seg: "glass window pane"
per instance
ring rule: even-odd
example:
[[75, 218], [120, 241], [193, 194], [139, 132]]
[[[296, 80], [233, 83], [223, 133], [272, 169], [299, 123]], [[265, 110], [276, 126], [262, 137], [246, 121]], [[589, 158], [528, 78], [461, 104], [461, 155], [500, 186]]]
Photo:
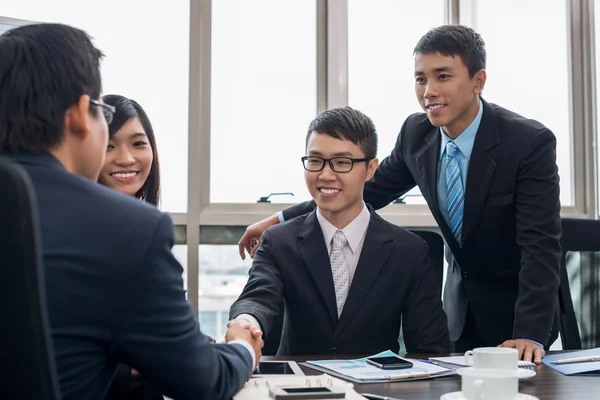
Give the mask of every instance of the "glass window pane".
[[200, 328], [203, 333], [212, 337], [216, 339], [217, 337], [217, 312], [213, 311], [207, 311], [203, 310], [199, 312], [199, 322]]
[[[140, 103], [151, 119], [155, 132], [161, 165], [162, 185], [162, 210], [172, 212], [187, 212], [188, 131], [189, 20], [189, 1], [151, 2], [140, 0], [104, 0], [91, 10], [89, 3], [77, 0], [21, 0], [9, 2], [3, 2], [0, 15], [33, 21], [65, 23], [82, 29], [92, 36], [95, 44], [106, 56], [102, 63], [103, 92], [121, 94], [134, 99]], [[143, 9], [143, 17], [139, 16]]]
[[[569, 63], [567, 20], [567, 0], [545, 0], [542, 6], [539, 0], [505, 0], [501, 2], [476, 1], [476, 29], [486, 42], [488, 79], [483, 94], [485, 99], [529, 118], [537, 120], [553, 131], [557, 138], [557, 163], [559, 168], [561, 192], [561, 202], [563, 206], [573, 205], [573, 194], [571, 133], [569, 107]], [[507, 21], [511, 22], [507, 30]]]
[[187, 284], [187, 245], [174, 245], [172, 249], [172, 253], [177, 260], [182, 265], [183, 269], [183, 275], [184, 289], [188, 290], [187, 289], [188, 285]]
[[215, 312], [218, 317], [215, 328], [216, 336], [212, 336], [218, 341], [224, 337], [228, 320], [230, 306], [240, 295], [247, 281], [252, 260], [248, 257], [244, 260], [240, 259], [237, 245], [199, 245], [199, 252], [200, 265], [199, 270], [199, 306], [200, 314], [207, 312]]
[[[404, 120], [412, 113], [422, 111], [414, 94], [414, 68], [413, 49], [422, 35], [432, 28], [444, 24], [445, 18], [445, 0], [424, 0], [417, 2], [390, 0], [348, 0], [348, 34], [349, 52], [348, 56], [349, 80], [348, 87], [349, 105], [360, 110], [372, 118], [378, 131], [379, 141], [378, 157], [381, 160], [391, 153]], [[415, 187], [403, 201], [407, 204], [425, 204], [419, 189]]]
[[221, 0], [213, 2], [212, 39], [211, 116], [211, 202], [254, 203], [261, 197], [274, 192], [293, 192], [296, 197], [284, 196], [272, 200], [291, 202], [301, 201], [309, 198], [304, 182], [300, 157], [304, 155], [304, 143], [307, 127], [316, 114], [316, 2], [305, 0]]
[[[595, 62], [596, 74], [596, 107], [597, 105], [596, 114], [596, 130], [597, 128], [596, 137], [596, 143], [600, 143], [600, 130], [598, 130], [598, 121], [600, 121], [600, 92], [599, 88], [600, 78], [600, 1], [594, 1], [595, 35], [595, 54], [596, 58]], [[600, 210], [600, 145], [597, 144], [596, 147], [598, 152], [597, 159], [596, 168], [599, 168], [596, 172], [598, 180], [597, 188], [598, 210]]]

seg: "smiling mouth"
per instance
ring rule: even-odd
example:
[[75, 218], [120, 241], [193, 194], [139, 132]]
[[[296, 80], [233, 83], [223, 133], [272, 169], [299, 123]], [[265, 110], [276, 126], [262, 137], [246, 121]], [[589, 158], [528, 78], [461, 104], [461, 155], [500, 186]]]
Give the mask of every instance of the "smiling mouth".
[[333, 195], [338, 193], [342, 190], [338, 189], [332, 188], [318, 188], [319, 192], [328, 195]]
[[111, 176], [119, 180], [129, 180], [133, 178], [139, 174], [139, 172], [125, 172], [127, 173], [120, 172], [116, 172], [114, 173], [110, 173], [110, 177]]
[[446, 104], [431, 104], [426, 106], [427, 109], [432, 111], [434, 110], [438, 110], [442, 108], [446, 107]]

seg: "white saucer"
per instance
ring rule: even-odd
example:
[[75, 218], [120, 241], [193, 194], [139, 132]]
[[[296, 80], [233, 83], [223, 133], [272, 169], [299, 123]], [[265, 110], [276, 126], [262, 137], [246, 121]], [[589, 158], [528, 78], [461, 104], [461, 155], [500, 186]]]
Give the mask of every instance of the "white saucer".
[[[445, 394], [440, 397], [440, 400], [466, 400], [466, 399], [461, 391], [457, 391], [459, 392], [453, 392]], [[526, 394], [518, 393], [514, 400], [538, 400], [540, 399], [536, 397], [531, 395]]]
[[[536, 375], [536, 371], [532, 369], [518, 368], [516, 372], [515, 373], [517, 376], [519, 380], [523, 380], [528, 379]], [[456, 374], [462, 375], [462, 371], [474, 369], [474, 367], [467, 367], [465, 368], [461, 368], [456, 370]]]

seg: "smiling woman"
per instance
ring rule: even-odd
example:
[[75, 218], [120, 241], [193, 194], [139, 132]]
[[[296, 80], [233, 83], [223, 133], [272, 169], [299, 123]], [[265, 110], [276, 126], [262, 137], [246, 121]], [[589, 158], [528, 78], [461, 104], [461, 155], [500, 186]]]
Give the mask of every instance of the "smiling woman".
[[119, 95], [107, 95], [103, 97], [105, 103], [114, 106], [116, 110], [112, 121], [109, 126], [109, 144], [108, 144], [105, 164], [99, 179], [100, 183], [122, 193], [133, 196], [152, 204], [158, 207], [160, 196], [160, 183], [159, 164], [153, 128], [147, 115], [139, 104], [133, 100]]

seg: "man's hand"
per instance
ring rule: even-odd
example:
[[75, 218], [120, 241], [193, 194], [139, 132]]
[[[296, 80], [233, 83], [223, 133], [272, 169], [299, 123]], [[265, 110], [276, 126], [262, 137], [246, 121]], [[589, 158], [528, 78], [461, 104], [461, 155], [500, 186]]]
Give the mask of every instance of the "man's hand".
[[[251, 345], [255, 353], [255, 364], [253, 370], [257, 368], [259, 362], [262, 355], [262, 348], [264, 343], [261, 337], [262, 333], [255, 325], [251, 324], [244, 328], [240, 322], [236, 320], [230, 320], [227, 326], [228, 328], [225, 339], [226, 343], [235, 340], [242, 340]], [[252, 332], [252, 330], [257, 331], [259, 332]]]
[[280, 222], [277, 215], [274, 215], [247, 227], [246, 231], [238, 243], [240, 257], [244, 260], [245, 258], [245, 251], [247, 251], [250, 257], [253, 258], [255, 253], [259, 246], [262, 235], [266, 229]]
[[516, 339], [512, 340], [508, 340], [497, 346], [499, 347], [512, 348], [517, 349], [518, 353], [518, 359], [521, 360], [533, 362], [537, 365], [541, 365], [541, 360], [545, 353], [544, 349], [537, 344], [531, 341], [524, 339]]
[[261, 338], [263, 334], [259, 326], [254, 323], [251, 322], [244, 318], [239, 318], [235, 320], [237, 320], [243, 328], [248, 329], [253, 336], [253, 337], [257, 338]]

